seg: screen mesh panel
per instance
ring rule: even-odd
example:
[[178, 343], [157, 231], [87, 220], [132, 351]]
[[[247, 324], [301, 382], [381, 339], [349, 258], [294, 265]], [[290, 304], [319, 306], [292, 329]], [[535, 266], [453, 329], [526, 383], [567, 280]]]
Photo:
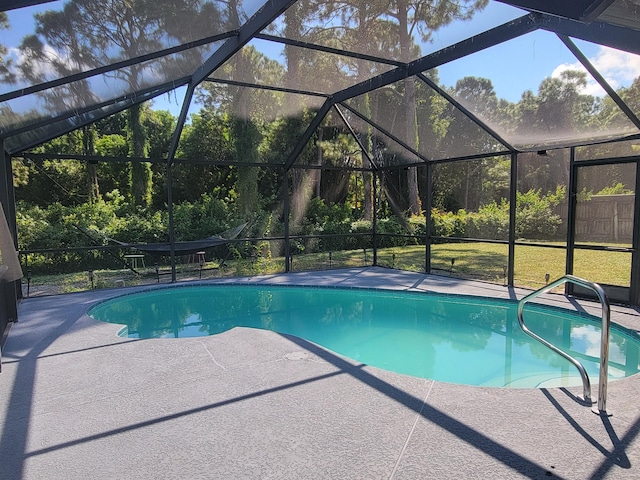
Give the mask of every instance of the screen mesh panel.
[[353, 84], [390, 70], [392, 66], [365, 60], [355, 60], [343, 55], [301, 48], [289, 45], [284, 46], [275, 42], [256, 39], [230, 59], [219, 69], [212, 73], [212, 77], [258, 84], [262, 85], [328, 94], [344, 89]]
[[616, 0], [598, 17], [598, 21], [601, 21], [617, 25], [628, 27], [636, 30], [640, 30], [640, 6], [634, 0]]
[[36, 123], [41, 119], [55, 117], [103, 103], [103, 102], [184, 77], [192, 72], [217, 45], [207, 45], [128, 67], [122, 68], [109, 72], [16, 98], [0, 103], [0, 109], [3, 113], [0, 119], [0, 129], [8, 131]]
[[[575, 58], [555, 35], [545, 32], [537, 31], [441, 66], [436, 70], [442, 86], [461, 104], [519, 150], [538, 150], [545, 147], [576, 145], [582, 143], [599, 141], [638, 132], [637, 128], [618, 108], [610, 98], [592, 96], [586, 88], [596, 81], [578, 65]], [[602, 115], [601, 102], [610, 102], [612, 111], [621, 113], [613, 122], [605, 121]], [[498, 58], [506, 67], [497, 69], [492, 67]], [[541, 68], [547, 76], [539, 82]]]
[[299, 1], [275, 22], [269, 29], [269, 33], [286, 38], [397, 61], [407, 62], [449, 46], [463, 39], [516, 18], [524, 14], [522, 10], [497, 2], [458, 0], [416, 5], [408, 4], [406, 12], [387, 2], [373, 3], [367, 0], [359, 0], [345, 4], [314, 0]]
[[161, 0], [150, 2], [115, 0], [107, 2], [100, 0], [86, 0], [82, 2], [56, 2], [7, 12], [7, 27], [4, 32], [4, 46], [10, 75], [0, 76], [0, 93], [26, 87], [77, 73], [120, 62], [203, 39], [236, 29], [256, 12], [262, 2], [237, 2], [237, 11], [230, 11], [230, 4], [221, 0]]
[[[38, 126], [7, 138], [3, 144], [8, 153], [15, 153], [40, 143], [44, 140], [54, 138], [65, 133], [79, 128], [83, 125], [102, 118], [128, 107], [133, 104], [130, 98], [125, 100], [117, 101], [105, 106], [88, 111], [78, 115], [65, 118], [44, 125]], [[152, 91], [142, 95], [138, 95], [137, 100], [144, 98], [150, 98], [159, 93]], [[34, 114], [33, 118], [29, 117], [33, 123], [47, 118], [36, 117]]]

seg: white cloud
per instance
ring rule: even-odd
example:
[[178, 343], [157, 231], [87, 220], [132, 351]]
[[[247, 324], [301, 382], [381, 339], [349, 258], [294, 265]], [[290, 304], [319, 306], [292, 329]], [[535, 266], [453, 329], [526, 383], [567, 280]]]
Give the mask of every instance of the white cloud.
[[585, 350], [579, 349], [589, 356], [596, 357], [600, 356], [601, 339], [601, 335], [600, 331], [591, 326], [584, 325], [579, 327], [573, 327], [571, 330], [571, 337], [573, 341], [577, 341], [582, 343], [581, 347]]
[[[43, 55], [46, 61], [34, 62], [32, 66], [34, 75], [46, 79], [58, 78], [60, 75], [53, 66], [55, 64], [62, 65], [66, 64], [68, 71], [77, 71], [81, 69], [77, 64], [70, 56], [65, 53], [58, 51], [46, 43], [43, 48]], [[20, 49], [14, 47], [10, 49], [10, 54], [15, 64], [15, 68], [22, 65], [28, 61], [24, 54]]]
[[560, 77], [563, 72], [568, 71], [579, 71], [587, 73], [587, 83], [586, 87], [582, 89], [581, 93], [586, 94], [601, 96], [605, 94], [604, 90], [602, 88], [588, 73], [584, 66], [579, 62], [577, 62], [572, 64], [566, 63], [561, 64], [556, 67], [552, 73], [551, 77], [556, 78]]
[[[605, 79], [614, 90], [623, 87], [628, 87], [636, 78], [640, 76], [640, 56], [606, 47], [600, 46], [595, 56], [588, 59], [596, 69]], [[588, 83], [581, 93], [597, 96], [603, 96], [605, 93], [601, 86], [588, 74]], [[551, 76], [555, 78], [559, 77], [562, 72], [568, 70], [577, 70], [587, 72], [582, 63], [576, 62], [571, 64], [565, 63], [557, 66], [553, 71]]]

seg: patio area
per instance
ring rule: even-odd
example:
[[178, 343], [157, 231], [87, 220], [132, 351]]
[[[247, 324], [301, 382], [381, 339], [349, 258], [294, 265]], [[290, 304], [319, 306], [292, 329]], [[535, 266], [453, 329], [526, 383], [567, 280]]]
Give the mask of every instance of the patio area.
[[[640, 375], [609, 383], [607, 406], [614, 416], [601, 418], [577, 400], [583, 389], [498, 389], [449, 384], [402, 375], [363, 365], [301, 339], [261, 330], [237, 328], [215, 336], [177, 339], [138, 340], [118, 337], [119, 325], [96, 322], [84, 313], [98, 300], [150, 287], [134, 287], [26, 299], [21, 302], [19, 322], [12, 326], [2, 354], [0, 382], [0, 479], [102, 479], [223, 478], [352, 479], [493, 478], [640, 479]], [[521, 298], [526, 292], [496, 285], [374, 267], [217, 280], [212, 282], [328, 285], [475, 294], [503, 298]], [[640, 314], [635, 309], [612, 306], [612, 321], [635, 330], [640, 329]], [[599, 304], [575, 302], [587, 310], [599, 311]]]

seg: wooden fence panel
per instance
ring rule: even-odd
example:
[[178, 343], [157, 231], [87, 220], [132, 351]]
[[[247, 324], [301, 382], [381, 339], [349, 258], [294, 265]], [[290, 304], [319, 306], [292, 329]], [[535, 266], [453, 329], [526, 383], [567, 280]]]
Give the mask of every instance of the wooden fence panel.
[[[628, 244], [632, 243], [634, 204], [635, 195], [603, 195], [593, 196], [588, 200], [578, 201], [576, 211], [576, 242], [585, 243], [615, 243]], [[555, 213], [562, 217], [562, 225], [558, 232], [562, 238], [566, 238], [567, 215], [568, 209], [567, 204], [563, 203], [557, 207]]]

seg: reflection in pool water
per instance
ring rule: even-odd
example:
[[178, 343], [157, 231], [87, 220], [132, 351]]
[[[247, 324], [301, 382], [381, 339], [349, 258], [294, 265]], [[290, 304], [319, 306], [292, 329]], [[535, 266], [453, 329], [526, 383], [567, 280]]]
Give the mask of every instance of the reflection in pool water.
[[[405, 374], [441, 381], [473, 385], [528, 388], [540, 386], [581, 385], [579, 374], [573, 365], [522, 332], [517, 322], [515, 302], [477, 297], [376, 290], [270, 286], [210, 285], [159, 289], [120, 297], [98, 304], [88, 312], [96, 320], [126, 325], [125, 335], [135, 338], [188, 337], [218, 334], [237, 326], [266, 329], [303, 338], [362, 363]], [[526, 323], [533, 331], [560, 347], [583, 363], [591, 378], [597, 378], [599, 367], [600, 337], [600, 319], [586, 314], [532, 304], [526, 304]], [[612, 380], [638, 373], [640, 339], [634, 334], [612, 327], [610, 348], [609, 375]]]

